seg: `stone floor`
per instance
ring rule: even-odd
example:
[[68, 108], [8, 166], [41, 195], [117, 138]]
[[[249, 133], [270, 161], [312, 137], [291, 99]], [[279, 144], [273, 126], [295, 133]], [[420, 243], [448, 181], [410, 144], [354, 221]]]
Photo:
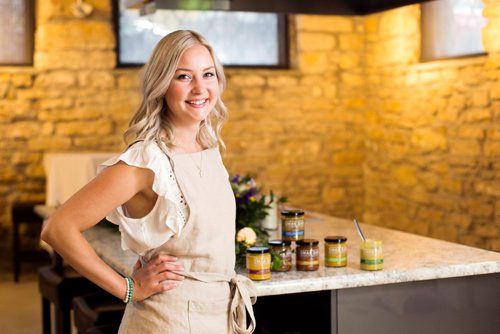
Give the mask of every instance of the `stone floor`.
[[0, 331], [5, 334], [30, 334], [42, 332], [41, 319], [41, 304], [36, 273], [36, 269], [28, 273], [23, 272], [18, 283], [14, 283], [12, 273], [4, 271], [0, 274]]
[[[41, 310], [41, 299], [38, 289], [37, 270], [40, 265], [46, 265], [49, 263], [41, 264], [27, 264], [23, 264], [19, 282], [14, 284], [12, 270], [4, 265], [0, 265], [0, 334], [33, 334], [42, 333]], [[72, 334], [76, 333], [76, 329], [72, 328]]]

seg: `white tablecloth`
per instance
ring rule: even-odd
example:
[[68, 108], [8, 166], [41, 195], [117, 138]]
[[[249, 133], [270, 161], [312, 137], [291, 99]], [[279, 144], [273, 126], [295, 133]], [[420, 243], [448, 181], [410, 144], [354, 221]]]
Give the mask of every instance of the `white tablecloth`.
[[98, 165], [112, 156], [116, 155], [119, 153], [104, 152], [71, 152], [69, 153], [46, 153], [44, 156], [44, 166], [46, 174], [46, 205], [56, 207], [65, 202], [70, 197], [91, 180], [96, 174], [96, 170]]

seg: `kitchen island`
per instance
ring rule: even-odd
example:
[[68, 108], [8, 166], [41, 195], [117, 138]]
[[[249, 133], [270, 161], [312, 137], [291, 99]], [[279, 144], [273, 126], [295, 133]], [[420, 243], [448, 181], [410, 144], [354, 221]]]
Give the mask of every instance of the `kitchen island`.
[[[430, 238], [360, 223], [366, 237], [382, 240], [384, 249], [384, 269], [380, 271], [364, 271], [359, 269], [359, 251], [360, 239], [351, 221], [318, 214], [311, 214], [306, 217], [305, 237], [320, 240], [320, 270], [309, 272], [293, 271], [282, 273], [273, 273], [270, 280], [255, 282], [259, 298], [255, 308], [258, 324], [256, 333], [349, 333], [497, 333], [500, 326], [500, 253], [475, 248]], [[124, 275], [129, 275], [137, 258], [133, 253], [121, 251], [119, 232], [112, 228], [98, 226], [84, 233], [102, 259]], [[326, 268], [323, 264], [323, 238], [332, 235], [342, 235], [348, 238], [348, 259], [346, 268]]]

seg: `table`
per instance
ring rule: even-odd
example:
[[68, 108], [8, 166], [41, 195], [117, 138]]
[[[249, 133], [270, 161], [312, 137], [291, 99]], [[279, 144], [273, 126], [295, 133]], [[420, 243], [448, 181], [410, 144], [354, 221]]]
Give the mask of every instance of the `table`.
[[[293, 331], [297, 333], [372, 333], [458, 333], [496, 333], [500, 325], [500, 253], [493, 252], [417, 235], [360, 223], [366, 237], [382, 239], [384, 246], [384, 270], [375, 272], [359, 270], [359, 237], [351, 221], [319, 214], [309, 214], [306, 218], [306, 237], [320, 240], [320, 263], [324, 260], [323, 237], [330, 235], [345, 235], [348, 239], [348, 265], [343, 268], [326, 268], [321, 264], [319, 271], [309, 272], [292, 271], [285, 273], [274, 273], [270, 280], [255, 283], [259, 299], [255, 307], [258, 326], [256, 333], [284, 333]], [[121, 251], [119, 232], [109, 228], [96, 227], [85, 232], [86, 237], [105, 262], [124, 275], [129, 275], [137, 258], [133, 253]]]
[[[43, 163], [46, 176], [46, 197], [45, 206], [39, 205], [35, 206], [35, 212], [43, 218], [48, 217], [57, 207], [65, 202], [75, 193], [94, 178], [97, 173], [97, 167], [103, 162], [113, 156], [117, 155], [117, 153], [109, 152], [59, 152], [57, 153], [45, 153], [43, 159]], [[53, 250], [47, 243], [41, 240], [39, 246], [52, 254]], [[62, 260], [56, 255], [58, 262]]]
[[46, 206], [57, 206], [63, 203], [77, 191], [95, 177], [98, 165], [118, 153], [111, 152], [65, 152], [63, 153], [48, 153], [44, 154], [43, 163], [46, 175]]

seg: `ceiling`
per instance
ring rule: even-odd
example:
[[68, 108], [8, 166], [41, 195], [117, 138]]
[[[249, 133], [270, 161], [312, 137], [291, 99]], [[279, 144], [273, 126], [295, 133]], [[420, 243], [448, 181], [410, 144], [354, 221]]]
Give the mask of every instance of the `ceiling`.
[[365, 15], [417, 3], [425, 2], [430, 0], [325, 0], [128, 0], [127, 5], [132, 8], [140, 8], [141, 12], [150, 13], [157, 9], [211, 10], [246, 11], [257, 12], [268, 12], [298, 14], [350, 15]]

